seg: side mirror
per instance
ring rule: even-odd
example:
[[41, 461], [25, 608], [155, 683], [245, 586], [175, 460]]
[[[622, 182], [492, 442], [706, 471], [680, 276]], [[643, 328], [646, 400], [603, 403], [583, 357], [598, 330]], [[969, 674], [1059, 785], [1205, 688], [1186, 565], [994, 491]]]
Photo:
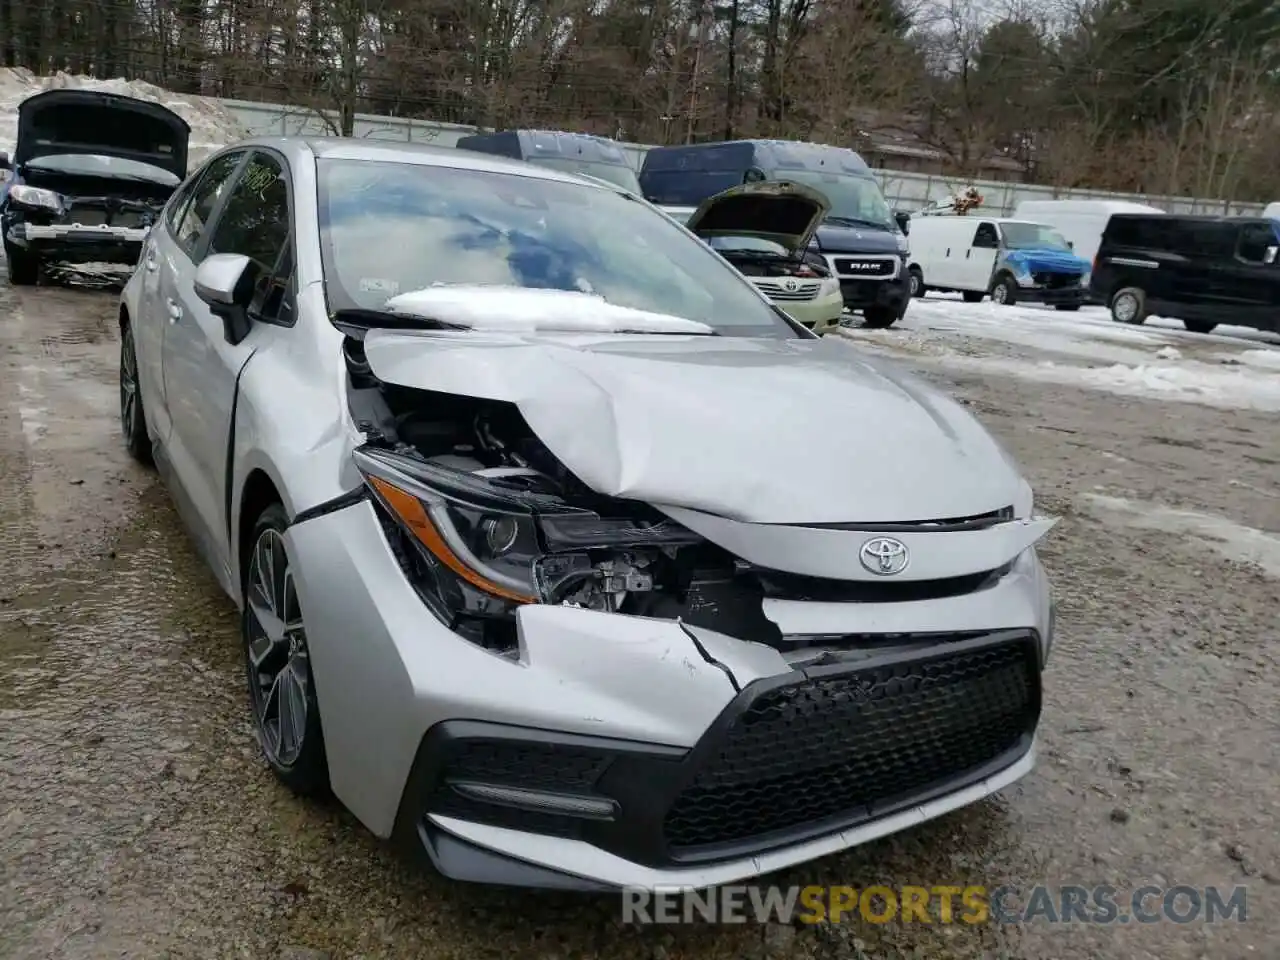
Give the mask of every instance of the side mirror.
[[247, 256], [236, 254], [215, 254], [202, 261], [197, 269], [194, 284], [196, 295], [209, 306], [211, 312], [222, 319], [225, 339], [232, 344], [237, 344], [247, 336], [250, 326], [247, 308], [252, 296], [255, 281], [253, 263]]
[[1280, 247], [1274, 246], [1268, 246], [1265, 251], [1263, 260], [1264, 264], [1271, 265], [1275, 263], [1277, 259], [1277, 255], [1280, 254]]
[[762, 182], [766, 180], [767, 176], [762, 169], [755, 167], [751, 167], [745, 173], [743, 179], [743, 183], [751, 183]]
[[905, 235], [909, 235], [910, 229], [910, 214], [905, 211], [894, 211], [893, 216], [901, 232]]
[[1072, 241], [1067, 241], [1067, 246], [1068, 250], [1074, 251], [1074, 242]]

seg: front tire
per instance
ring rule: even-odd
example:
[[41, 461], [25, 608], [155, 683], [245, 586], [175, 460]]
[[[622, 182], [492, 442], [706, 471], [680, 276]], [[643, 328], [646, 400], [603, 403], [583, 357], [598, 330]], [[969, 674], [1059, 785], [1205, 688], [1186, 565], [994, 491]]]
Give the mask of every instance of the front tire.
[[899, 311], [891, 307], [871, 307], [864, 310], [864, 320], [863, 327], [870, 329], [885, 329], [890, 327], [900, 319], [905, 313], [905, 309]]
[[32, 286], [37, 284], [39, 277], [39, 260], [34, 254], [6, 242], [4, 248], [6, 261], [8, 282], [14, 286]]
[[909, 288], [909, 295], [913, 298], [923, 298], [927, 291], [922, 272], [918, 267], [912, 266], [908, 270]]
[[1143, 324], [1147, 316], [1144, 291], [1138, 288], [1122, 288], [1115, 293], [1111, 299], [1109, 309], [1113, 320], [1117, 322], [1134, 325], [1139, 325]]
[[1006, 275], [998, 279], [992, 288], [991, 295], [993, 302], [1005, 306], [1012, 306], [1016, 304], [1018, 297], [1018, 290], [1016, 282], [1012, 277]]
[[121, 427], [127, 450], [134, 460], [145, 465], [151, 465], [153, 461], [152, 445], [148, 431], [140, 388], [135, 345], [131, 325], [126, 323], [121, 330], [120, 367], [119, 375]]
[[327, 762], [304, 622], [283, 536], [289, 521], [282, 506], [276, 502], [265, 509], [255, 523], [245, 564], [242, 636], [251, 707], [262, 753], [275, 776], [294, 793], [305, 796], [323, 795], [329, 788]]

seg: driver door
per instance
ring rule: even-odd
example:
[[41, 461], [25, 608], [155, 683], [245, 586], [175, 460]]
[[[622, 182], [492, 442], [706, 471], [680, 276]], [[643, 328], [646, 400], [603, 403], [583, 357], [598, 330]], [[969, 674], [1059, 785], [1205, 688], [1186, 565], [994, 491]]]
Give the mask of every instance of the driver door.
[[[288, 184], [283, 161], [271, 152], [256, 149], [239, 168], [195, 253], [176, 274], [168, 305], [170, 320], [163, 347], [164, 378], [172, 427], [168, 453], [185, 498], [187, 520], [213, 571], [228, 580], [231, 567], [227, 501], [228, 460], [239, 374], [264, 342], [264, 331], [279, 332], [272, 327], [254, 323], [248, 336], [235, 345], [227, 341], [222, 322], [195, 293], [194, 280], [200, 261], [219, 252], [248, 255], [257, 278], [270, 282], [288, 244], [291, 223]], [[251, 318], [260, 303], [250, 306]]]
[[977, 226], [970, 248], [966, 252], [963, 267], [963, 283], [957, 284], [963, 290], [987, 292], [991, 286], [992, 277], [1000, 245], [1000, 239], [994, 222], [984, 221]]

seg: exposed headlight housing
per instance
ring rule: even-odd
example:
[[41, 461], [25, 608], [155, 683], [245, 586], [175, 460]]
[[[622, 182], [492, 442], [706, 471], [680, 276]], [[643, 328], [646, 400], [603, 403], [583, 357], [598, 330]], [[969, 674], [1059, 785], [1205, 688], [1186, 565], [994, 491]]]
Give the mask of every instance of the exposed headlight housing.
[[514, 611], [522, 604], [561, 602], [567, 594], [589, 582], [593, 596], [606, 598], [654, 588], [632, 565], [612, 561], [630, 551], [664, 549], [702, 542], [698, 535], [671, 521], [647, 525], [629, 518], [614, 519], [568, 504], [553, 494], [502, 486], [481, 477], [384, 450], [359, 449], [352, 456], [384, 518], [394, 523], [408, 555], [400, 559], [422, 599], [445, 625], [486, 646], [511, 647], [514, 635]]
[[8, 193], [9, 200], [18, 205], [36, 209], [44, 209], [54, 211], [60, 211], [62, 207], [60, 195], [51, 190], [19, 184], [10, 187]]

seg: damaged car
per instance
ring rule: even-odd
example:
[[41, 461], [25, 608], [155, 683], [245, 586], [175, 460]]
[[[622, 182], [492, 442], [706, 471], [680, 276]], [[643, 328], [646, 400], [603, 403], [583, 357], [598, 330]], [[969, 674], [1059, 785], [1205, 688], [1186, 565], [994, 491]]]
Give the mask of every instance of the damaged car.
[[797, 864], [921, 823], [998, 791], [1031, 771], [1055, 606], [1035, 547], [1056, 521], [1036, 515], [1031, 489], [1008, 453], [962, 406], [888, 363], [811, 332], [781, 311], [688, 230], [623, 189], [512, 161], [444, 148], [329, 139], [249, 140], [215, 154], [170, 200], [121, 299], [120, 410], [129, 452], [158, 469], [201, 554], [240, 612], [248, 699], [266, 765], [301, 796], [331, 792], [374, 834], [406, 845], [457, 880], [564, 889], [707, 888]]
[[37, 284], [43, 264], [137, 263], [144, 236], [186, 172], [190, 127], [184, 119], [161, 105], [130, 97], [82, 89], [54, 89], [28, 97], [19, 105], [16, 143], [12, 157], [0, 153], [0, 168], [11, 171], [8, 191], [0, 201], [0, 228], [10, 284]]
[[757, 289], [804, 326], [821, 334], [838, 326], [845, 308], [839, 279], [833, 276], [823, 256], [810, 245], [831, 207], [824, 195], [812, 187], [783, 181], [750, 183], [733, 187], [704, 201], [684, 224], [744, 274]]

